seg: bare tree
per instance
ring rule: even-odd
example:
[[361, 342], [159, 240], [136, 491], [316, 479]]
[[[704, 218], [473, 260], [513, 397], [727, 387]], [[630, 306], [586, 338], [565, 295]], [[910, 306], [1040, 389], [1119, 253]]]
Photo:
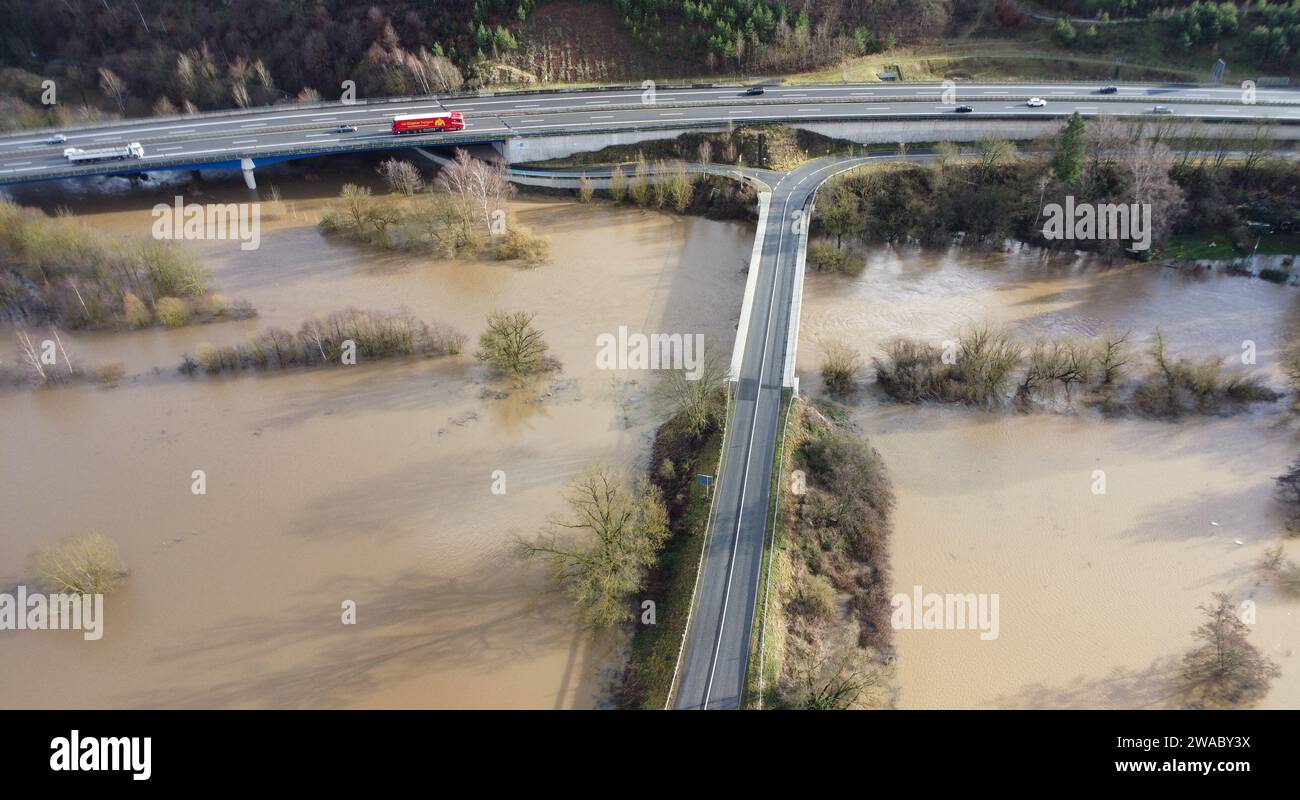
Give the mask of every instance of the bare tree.
[[1168, 232], [1183, 205], [1184, 197], [1182, 189], [1169, 175], [1173, 155], [1167, 145], [1144, 139], [1132, 143], [1123, 156], [1123, 165], [1131, 179], [1128, 201], [1135, 203], [1151, 205], [1152, 241], [1161, 241]]
[[1184, 657], [1182, 674], [1189, 704], [1200, 707], [1235, 707], [1251, 705], [1266, 693], [1272, 680], [1280, 674], [1279, 667], [1247, 640], [1249, 629], [1229, 595], [1215, 592], [1212, 604], [1200, 606], [1207, 620], [1193, 633], [1193, 638], [1203, 643]]
[[845, 710], [854, 708], [867, 693], [879, 685], [879, 677], [874, 671], [863, 672], [854, 667], [850, 658], [843, 656], [814, 664], [804, 675], [803, 698], [800, 706], [806, 710]]
[[38, 382], [45, 383], [49, 380], [44, 365], [41, 360], [41, 353], [32, 341], [26, 331], [19, 328], [15, 333], [17, 341], [19, 358], [33, 378]]
[[385, 181], [391, 191], [410, 196], [415, 194], [423, 188], [424, 181], [418, 169], [411, 162], [390, 158], [381, 163], [378, 171]]
[[533, 542], [519, 541], [518, 552], [525, 558], [541, 557], [549, 563], [557, 581], [576, 602], [586, 622], [596, 627], [605, 627], [632, 619], [632, 596], [642, 587], [648, 570], [656, 564], [659, 551], [669, 535], [668, 518], [660, 490], [642, 477], [633, 480], [601, 465], [590, 469], [571, 485], [566, 498], [569, 514], [552, 517], [540, 537]]
[[400, 53], [401, 63], [422, 93], [426, 94], [452, 92], [464, 87], [464, 79], [459, 69], [446, 57], [433, 54], [426, 49], [422, 49], [417, 53]]
[[726, 404], [725, 388], [729, 377], [729, 366], [724, 363], [715, 349], [707, 344], [699, 355], [699, 363], [696, 370], [697, 377], [693, 379], [686, 370], [667, 370], [656, 389], [659, 398], [668, 408], [670, 412], [681, 419], [687, 431], [696, 436], [703, 434], [711, 425], [720, 423]]
[[118, 107], [120, 113], [125, 114], [125, 104], [128, 96], [126, 83], [115, 73], [107, 67], [101, 66], [98, 71], [99, 75], [99, 86], [104, 93], [113, 99]]
[[697, 162], [707, 167], [711, 164], [713, 152], [712, 143], [707, 139], [702, 139], [697, 148]]
[[493, 225], [495, 220], [504, 219], [506, 202], [513, 196], [515, 190], [509, 179], [509, 169], [503, 164], [492, 164], [471, 157], [467, 151], [457, 148], [454, 162], [442, 168], [435, 182], [435, 188], [456, 198], [461, 202], [466, 214], [486, 228], [489, 236], [504, 232]]
[[541, 331], [532, 325], [535, 314], [524, 312], [511, 312], [493, 311], [488, 318], [488, 328], [480, 337], [480, 346], [476, 356], [479, 360], [488, 362], [499, 372], [522, 378], [540, 370], [545, 366], [548, 347]]

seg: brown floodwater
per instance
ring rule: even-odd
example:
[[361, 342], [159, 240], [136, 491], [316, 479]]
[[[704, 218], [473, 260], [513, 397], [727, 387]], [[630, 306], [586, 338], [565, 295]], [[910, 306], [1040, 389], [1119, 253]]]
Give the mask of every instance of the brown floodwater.
[[[1191, 633], [1201, 622], [1197, 607], [1219, 591], [1256, 605], [1251, 637], [1283, 670], [1261, 705], [1273, 708], [1300, 708], [1300, 603], [1261, 583], [1254, 565], [1267, 548], [1284, 541], [1288, 557], [1300, 560], [1300, 541], [1285, 540], [1271, 481], [1296, 454], [1300, 436], [1284, 402], [1231, 418], [1201, 418], [1172, 423], [1135, 419], [1105, 419], [1087, 409], [1032, 413], [889, 404], [869, 388], [852, 404], [851, 417], [884, 457], [898, 493], [893, 546], [894, 592], [983, 593], [999, 595], [999, 636], [983, 642], [973, 630], [898, 630], [898, 704], [903, 707], [1161, 707], [1179, 704], [1174, 685], [1178, 659], [1192, 644]], [[1031, 250], [996, 252], [878, 248], [870, 254], [865, 272], [854, 278], [811, 275], [806, 283], [798, 370], [806, 392], [818, 391], [821, 344], [842, 339], [870, 357], [890, 338], [907, 335], [938, 343], [985, 321], [1007, 327], [1019, 337], [1094, 336], [1106, 331], [1132, 331], [1137, 348], [1158, 327], [1174, 352], [1240, 362], [1242, 340], [1255, 341], [1261, 373], [1281, 390], [1280, 349], [1300, 324], [1298, 289], [1229, 275], [1187, 274], [1152, 265], [1120, 264], [1108, 268], [1091, 259], [1046, 260]], [[1105, 494], [1094, 494], [1095, 470], [1105, 472]]]
[[[632, 330], [705, 334], [729, 351], [745, 279], [738, 269], [750, 248], [752, 227], [564, 200], [528, 199], [512, 204], [519, 221], [551, 239], [552, 263], [534, 271], [488, 260], [457, 262], [382, 253], [325, 239], [314, 228], [324, 199], [336, 195], [341, 179], [287, 171], [277, 178], [286, 202], [263, 226], [260, 250], [244, 252], [233, 242], [188, 244], [211, 266], [216, 290], [256, 306], [259, 318], [164, 331], [64, 334], [65, 343], [87, 364], [122, 362], [129, 376], [116, 388], [84, 386], [0, 392], [0, 582], [6, 591], [30, 580], [29, 557], [36, 548], [94, 529], [117, 541], [131, 576], [106, 602], [104, 637], [90, 642], [71, 632], [0, 632], [0, 707], [588, 707], [602, 704], [624, 649], [618, 636], [594, 637], [579, 627], [542, 566], [520, 563], [511, 552], [516, 538], [533, 536], [549, 514], [562, 511], [564, 486], [594, 462], [640, 469], [661, 413], [649, 399], [649, 374], [597, 370], [596, 337], [626, 324]], [[424, 320], [452, 324], [475, 341], [491, 309], [532, 310], [563, 370], [522, 392], [492, 380], [472, 357], [384, 362], [353, 367], [186, 379], [175, 372], [181, 356], [203, 343], [234, 344], [271, 323], [295, 330], [305, 318], [349, 306], [387, 311], [405, 307]], [[102, 195], [22, 196], [46, 206], [66, 205], [109, 234], [149, 235], [149, 207], [175, 193], [172, 186]], [[247, 200], [243, 186], [218, 180], [202, 187], [209, 201]], [[207, 494], [191, 494], [193, 470], [206, 471]], [[341, 624], [343, 602], [356, 602], [356, 625]], [[506, 475], [505, 495], [491, 493], [496, 469]]]

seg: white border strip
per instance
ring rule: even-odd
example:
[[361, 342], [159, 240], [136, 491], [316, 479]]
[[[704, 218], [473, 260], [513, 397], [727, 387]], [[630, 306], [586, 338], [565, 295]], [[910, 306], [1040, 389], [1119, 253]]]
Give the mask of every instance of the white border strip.
[[761, 264], [762, 250], [766, 231], [768, 214], [772, 193], [767, 191], [758, 194], [758, 222], [748, 272], [740, 317], [738, 322], [730, 368], [730, 379], [735, 382], [739, 378], [747, 337], [747, 333]]

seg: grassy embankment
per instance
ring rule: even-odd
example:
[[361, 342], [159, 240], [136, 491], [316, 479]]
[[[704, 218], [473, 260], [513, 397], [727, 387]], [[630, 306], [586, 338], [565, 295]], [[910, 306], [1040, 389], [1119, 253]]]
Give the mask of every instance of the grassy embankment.
[[[626, 708], [662, 709], [666, 704], [689, 615], [711, 508], [712, 494], [695, 480], [697, 473], [719, 475], [724, 429], [716, 428], [699, 440], [685, 434], [673, 419], [658, 428], [653, 446], [651, 479], [661, 490], [668, 506], [672, 536], [660, 552], [657, 566], [649, 573], [641, 596], [656, 603], [656, 625], [636, 624], [632, 639], [629, 659], [618, 694], [619, 706]], [[665, 459], [673, 464], [671, 472], [663, 468]]]
[[[800, 398], [790, 406], [774, 482], [773, 519], [776, 531], [760, 590], [746, 704], [757, 706], [759, 672], [762, 676], [762, 707], [770, 708], [841, 709], [886, 706], [892, 670], [892, 629], [889, 624], [889, 538], [893, 493], [881, 459], [868, 443], [841, 420], [830, 419]], [[764, 637], [760, 660], [758, 643], [760, 634]]]

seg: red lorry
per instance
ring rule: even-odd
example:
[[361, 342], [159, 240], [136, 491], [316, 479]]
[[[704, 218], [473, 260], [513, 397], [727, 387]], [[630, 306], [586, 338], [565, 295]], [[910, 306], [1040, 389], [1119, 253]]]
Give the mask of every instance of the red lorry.
[[465, 125], [462, 112], [436, 112], [432, 113], [401, 115], [394, 117], [392, 125], [392, 134], [422, 133], [444, 131], [455, 131], [464, 130]]

